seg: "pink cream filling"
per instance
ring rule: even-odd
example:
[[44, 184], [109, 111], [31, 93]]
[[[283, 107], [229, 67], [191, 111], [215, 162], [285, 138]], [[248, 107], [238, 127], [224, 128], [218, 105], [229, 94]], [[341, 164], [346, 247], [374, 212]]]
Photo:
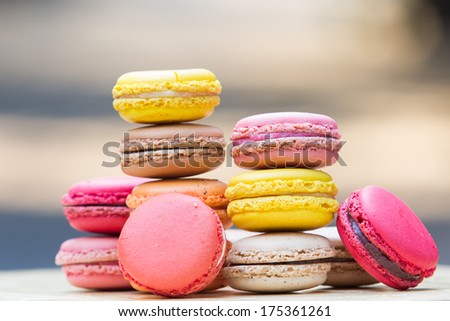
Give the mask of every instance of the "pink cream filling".
[[332, 136], [318, 135], [316, 133], [306, 132], [295, 133], [283, 132], [275, 132], [273, 133], [260, 133], [262, 134], [255, 133], [245, 138], [234, 140], [233, 141], [233, 146], [237, 146], [248, 142], [261, 141], [269, 141], [272, 139], [284, 138], [293, 137], [328, 137], [332, 138]]
[[89, 263], [79, 264], [74, 264], [66, 265], [62, 266], [62, 269], [66, 275], [70, 276], [77, 275], [91, 276], [92, 275], [114, 275], [123, 276], [119, 266], [118, 261], [112, 261], [110, 262]]

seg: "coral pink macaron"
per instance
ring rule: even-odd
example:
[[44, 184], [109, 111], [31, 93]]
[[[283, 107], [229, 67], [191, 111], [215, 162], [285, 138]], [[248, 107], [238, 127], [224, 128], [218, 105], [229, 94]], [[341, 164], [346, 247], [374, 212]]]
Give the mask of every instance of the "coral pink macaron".
[[417, 286], [425, 278], [433, 275], [438, 261], [438, 249], [432, 237], [415, 213], [401, 200], [386, 189], [376, 186], [368, 186], [352, 193], [341, 205], [336, 223], [339, 234], [346, 248], [358, 263], [377, 280], [391, 287], [402, 290]]
[[298, 167], [317, 168], [334, 164], [338, 159], [338, 153], [343, 144], [340, 140], [341, 135], [336, 122], [330, 117], [318, 114], [297, 112], [279, 112], [254, 115], [244, 118], [237, 122], [230, 137], [233, 143], [232, 156], [237, 166], [245, 168], [265, 168]]
[[129, 282], [125, 280], [120, 270], [118, 261], [117, 248], [118, 237], [99, 237], [82, 237], [70, 239], [62, 243], [55, 259], [56, 264], [62, 266], [62, 270], [66, 275], [68, 282], [77, 287], [89, 289], [106, 290], [131, 289]]
[[119, 234], [130, 213], [130, 209], [126, 205], [126, 199], [136, 185], [149, 181], [147, 179], [132, 177], [103, 177], [84, 180], [73, 184], [62, 198], [62, 204], [64, 207], [64, 213], [69, 223], [74, 229], [85, 232], [111, 234]]
[[118, 246], [119, 262], [124, 275], [130, 282], [135, 289], [144, 292], [150, 292], [161, 296], [174, 297], [183, 296], [203, 290], [217, 277], [225, 260], [226, 248], [225, 232], [218, 216], [215, 212], [198, 198], [184, 194], [168, 193], [154, 196], [134, 210], [120, 234]]

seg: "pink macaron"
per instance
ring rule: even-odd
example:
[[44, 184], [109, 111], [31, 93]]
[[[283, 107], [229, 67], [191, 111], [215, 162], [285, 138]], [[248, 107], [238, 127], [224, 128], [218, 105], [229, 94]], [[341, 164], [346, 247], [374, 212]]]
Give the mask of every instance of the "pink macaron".
[[64, 207], [64, 213], [69, 223], [74, 229], [85, 232], [109, 234], [119, 234], [129, 215], [130, 210], [126, 205], [126, 199], [136, 185], [149, 181], [147, 179], [132, 177], [103, 177], [84, 180], [73, 184], [62, 198], [62, 204]]
[[120, 234], [118, 246], [119, 262], [124, 275], [136, 290], [169, 297], [179, 297], [200, 291], [207, 287], [218, 275], [225, 260], [226, 248], [225, 232], [218, 216], [215, 212], [198, 198], [184, 194], [168, 193], [154, 196], [134, 210]]
[[99, 237], [82, 237], [70, 239], [62, 243], [55, 259], [56, 264], [62, 266], [62, 270], [66, 275], [68, 282], [74, 286], [87, 289], [108, 290], [131, 289], [129, 282], [125, 280], [120, 270], [118, 260], [117, 247], [118, 237]]
[[237, 122], [230, 137], [233, 143], [232, 156], [237, 166], [245, 168], [264, 168], [297, 167], [317, 168], [334, 164], [338, 159], [338, 153], [343, 144], [340, 140], [341, 135], [336, 122], [330, 117], [318, 114], [297, 112], [280, 112], [255, 115], [244, 118]]
[[432, 276], [436, 268], [439, 256], [437, 247], [432, 237], [415, 213], [401, 200], [386, 189], [376, 186], [368, 186], [352, 193], [341, 205], [336, 223], [339, 234], [346, 248], [358, 263], [377, 280], [391, 287], [402, 290], [417, 286], [424, 278]]

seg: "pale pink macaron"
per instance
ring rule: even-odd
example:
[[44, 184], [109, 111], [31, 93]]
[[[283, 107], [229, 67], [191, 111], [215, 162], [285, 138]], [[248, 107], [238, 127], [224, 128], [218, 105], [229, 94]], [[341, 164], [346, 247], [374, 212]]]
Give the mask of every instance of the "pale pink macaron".
[[338, 153], [342, 146], [341, 137], [336, 121], [330, 117], [320, 114], [297, 112], [280, 112], [276, 113], [268, 113], [255, 115], [244, 118], [237, 122], [230, 137], [233, 143], [232, 156], [237, 166], [245, 168], [273, 168], [298, 167], [317, 168], [334, 164], [339, 158]]
[[132, 177], [103, 177], [84, 180], [73, 184], [62, 198], [62, 204], [64, 207], [64, 213], [69, 223], [74, 229], [85, 232], [111, 234], [119, 234], [130, 213], [130, 209], [126, 205], [126, 199], [135, 186], [148, 181], [147, 179]]
[[124, 275], [130, 282], [135, 289], [144, 292], [150, 292], [161, 296], [174, 297], [183, 296], [203, 290], [217, 277], [225, 260], [226, 252], [226, 242], [224, 229], [217, 214], [198, 198], [184, 194], [168, 193], [154, 196], [134, 210], [121, 232], [118, 245], [119, 262]]
[[62, 266], [62, 270], [66, 275], [68, 282], [74, 286], [87, 289], [108, 290], [130, 289], [131, 287], [128, 281], [125, 280], [120, 270], [118, 262], [117, 247], [118, 237], [82, 237], [70, 239], [62, 243], [55, 259], [56, 264]]

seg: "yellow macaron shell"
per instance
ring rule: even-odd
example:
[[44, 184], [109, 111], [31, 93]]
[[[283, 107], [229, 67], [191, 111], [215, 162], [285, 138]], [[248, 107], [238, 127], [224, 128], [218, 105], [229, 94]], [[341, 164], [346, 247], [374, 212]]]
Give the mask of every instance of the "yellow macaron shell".
[[218, 95], [221, 91], [221, 85], [213, 73], [205, 69], [188, 69], [184, 70], [165, 70], [143, 71], [129, 72], [119, 77], [112, 91], [113, 98], [137, 98], [141, 94], [169, 91], [189, 93], [202, 93], [206, 95]]
[[155, 124], [190, 121], [200, 119], [209, 116], [220, 103], [221, 84], [213, 73], [205, 69], [187, 69], [185, 70], [171, 70], [139, 71], [127, 73], [118, 78], [112, 92], [114, 100], [113, 105], [123, 119], [137, 123], [151, 123]]
[[300, 194], [306, 193], [315, 194], [325, 194], [333, 197], [338, 193], [337, 188], [329, 174], [321, 171], [306, 169], [299, 169], [290, 168], [286, 169], [274, 169], [251, 171], [235, 176], [231, 179], [224, 195], [230, 200], [233, 200], [242, 198], [275, 195], [280, 195], [297, 193]]
[[235, 176], [230, 181], [225, 196], [231, 201], [228, 206], [227, 211], [233, 222], [237, 227], [245, 230], [262, 232], [273, 231], [290, 231], [315, 229], [330, 224], [340, 204], [333, 198], [337, 193], [337, 188], [330, 175], [321, 171], [306, 169], [291, 169], [274, 169], [251, 171]]
[[113, 103], [114, 108], [118, 111], [120, 116], [127, 121], [135, 123], [150, 124], [154, 124], [180, 122], [186, 122], [201, 119], [207, 117], [213, 113], [214, 109], [220, 102], [219, 96], [203, 96], [201, 97], [175, 97], [142, 99], [136, 98], [115, 99]]
[[228, 215], [232, 217], [232, 222], [239, 228], [250, 231], [268, 232], [269, 231], [288, 231], [309, 230], [324, 226], [328, 224], [333, 220], [334, 214], [338, 209], [339, 206], [337, 201], [330, 198], [322, 197], [287, 195], [281, 195], [277, 196], [272, 196], [241, 199], [230, 202], [227, 209]]

